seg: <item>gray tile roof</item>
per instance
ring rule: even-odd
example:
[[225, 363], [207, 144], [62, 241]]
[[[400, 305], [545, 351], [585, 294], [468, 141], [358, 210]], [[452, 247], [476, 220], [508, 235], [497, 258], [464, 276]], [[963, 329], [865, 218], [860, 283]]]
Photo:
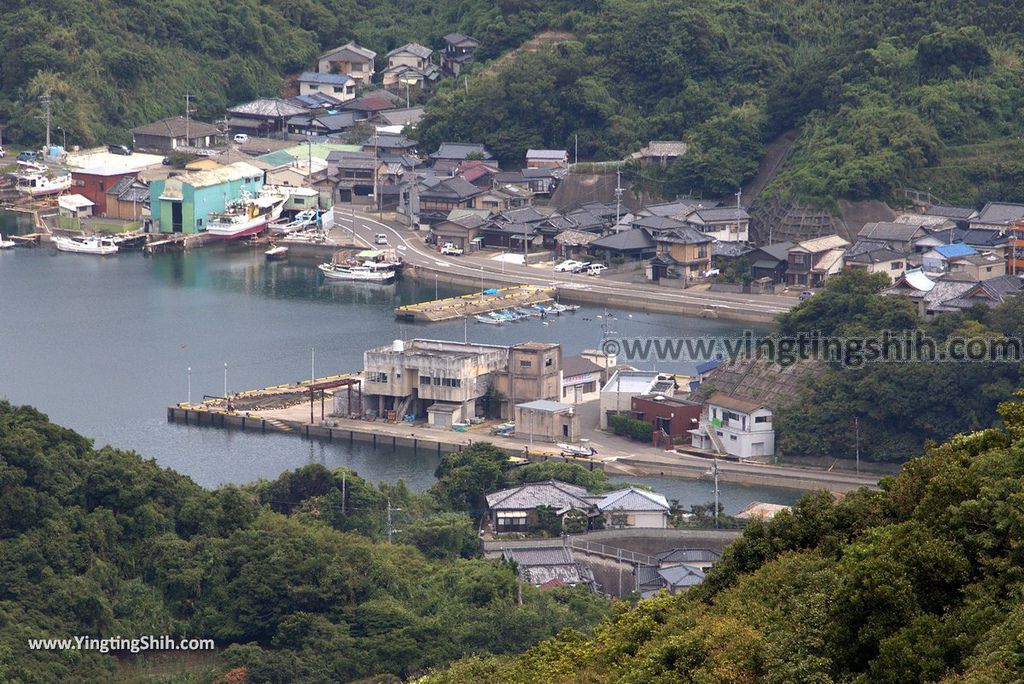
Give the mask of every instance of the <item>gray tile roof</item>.
[[659, 216], [648, 216], [636, 219], [632, 222], [632, 226], [636, 228], [646, 228], [653, 231], [667, 231], [683, 227], [686, 223], [669, 217]]
[[1007, 225], [1014, 221], [1024, 218], [1024, 205], [1020, 204], [993, 202], [989, 202], [984, 206], [979, 215], [972, 223], [987, 224], [994, 224]]
[[639, 511], [668, 512], [671, 508], [663, 495], [631, 487], [606, 494], [597, 504], [599, 509], [603, 511], [621, 508], [627, 511]]
[[472, 46], [474, 47], [479, 45], [479, 41], [459, 32], [454, 32], [448, 34], [443, 37], [444, 41], [454, 46]]
[[525, 207], [521, 208], [503, 211], [500, 215], [500, 218], [510, 223], [531, 223], [543, 221], [548, 217], [532, 207]]
[[978, 213], [973, 208], [937, 205], [931, 205], [924, 213], [928, 215], [941, 216], [959, 220], [969, 220], [975, 217]]
[[[186, 133], [186, 119], [182, 116], [163, 119], [131, 130], [133, 134], [172, 138], [184, 137]], [[187, 127], [190, 138], [195, 138], [220, 135], [222, 131], [214, 125], [193, 119], [188, 122]]]
[[686, 565], [680, 565], [669, 568], [658, 569], [658, 574], [670, 588], [682, 588], [694, 586], [703, 583], [706, 574], [700, 568]]
[[320, 85], [343, 85], [353, 80], [350, 76], [343, 74], [337, 74], [313, 72], [303, 72], [297, 80], [301, 83], [312, 83]]
[[589, 360], [579, 356], [569, 356], [562, 359], [562, 367], [563, 377], [569, 377], [603, 371], [602, 367]]
[[376, 57], [376, 53], [368, 49], [360, 47], [355, 42], [351, 41], [346, 44], [333, 49], [322, 54], [318, 59], [322, 60], [326, 59], [329, 60], [347, 53], [354, 57], [367, 62], [371, 61]]
[[763, 253], [778, 260], [788, 260], [788, 251], [796, 245], [790, 241], [785, 241], [759, 247], [758, 249]]
[[387, 53], [386, 57], [391, 57], [400, 53], [405, 52], [413, 55], [422, 59], [427, 59], [432, 55], [433, 50], [420, 44], [414, 42], [412, 43], [408, 43]]
[[493, 158], [489, 151], [482, 144], [470, 143], [462, 143], [442, 142], [437, 150], [429, 156], [433, 159], [437, 159], [464, 160], [471, 154], [477, 153], [482, 154], [484, 159], [491, 159]]
[[679, 548], [677, 547], [655, 554], [656, 558], [663, 563], [712, 563], [722, 559], [722, 554], [714, 550], [703, 548]]
[[616, 251], [633, 251], [654, 250], [656, 243], [648, 232], [642, 229], [633, 229], [608, 235], [590, 243], [592, 248]]
[[714, 239], [708, 235], [688, 225], [687, 225], [665, 232], [657, 234], [655, 238], [658, 242], [663, 242], [681, 244], [703, 244], [712, 242]]
[[554, 480], [543, 482], [529, 483], [505, 489], [486, 495], [487, 507], [492, 510], [531, 510], [541, 506], [552, 506], [558, 510], [565, 510], [576, 508], [585, 510], [591, 508], [592, 504], [586, 497], [591, 496], [585, 488]]
[[746, 210], [742, 208], [732, 207], [727, 206], [725, 207], [720, 207], [700, 208], [692, 212], [690, 216], [696, 216], [702, 222], [706, 224], [730, 222], [737, 222], [748, 221], [750, 217]]
[[287, 118], [297, 115], [304, 114], [307, 110], [277, 98], [264, 98], [241, 104], [227, 109], [227, 113], [242, 116], [269, 118]]
[[924, 235], [926, 231], [918, 225], [888, 222], [866, 223], [859, 232], [858, 237], [874, 240], [909, 242], [916, 237]]

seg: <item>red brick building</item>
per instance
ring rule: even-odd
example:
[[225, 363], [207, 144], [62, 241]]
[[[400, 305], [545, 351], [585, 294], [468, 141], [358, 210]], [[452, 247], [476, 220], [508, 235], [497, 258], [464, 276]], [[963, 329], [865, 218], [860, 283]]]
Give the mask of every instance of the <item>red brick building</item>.
[[630, 414], [636, 419], [653, 424], [653, 443], [658, 446], [668, 447], [678, 441], [689, 442], [690, 438], [689, 431], [699, 424], [701, 409], [701, 403], [677, 397], [658, 395], [644, 395], [632, 397]]

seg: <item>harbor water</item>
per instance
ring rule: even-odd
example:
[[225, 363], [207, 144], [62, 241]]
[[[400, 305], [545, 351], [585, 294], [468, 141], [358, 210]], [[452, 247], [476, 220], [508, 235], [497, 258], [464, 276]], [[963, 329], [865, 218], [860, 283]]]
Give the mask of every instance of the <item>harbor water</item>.
[[[401, 323], [393, 317], [394, 306], [463, 293], [434, 283], [402, 281], [389, 286], [322, 282], [312, 261], [265, 262], [261, 248], [218, 247], [148, 258], [132, 252], [104, 258], [62, 253], [47, 247], [0, 251], [0, 397], [16, 404], [33, 404], [55, 421], [94, 439], [97, 444], [134, 450], [209, 487], [276, 477], [283, 471], [310, 463], [351, 467], [373, 482], [403, 479], [419, 491], [431, 485], [437, 456], [359, 445], [310, 442], [288, 435], [253, 434], [167, 424], [165, 407], [179, 401], [236, 391], [361, 369], [363, 350], [399, 338], [422, 337], [506, 344], [529, 340], [560, 341], [567, 355], [599, 345], [604, 335], [652, 336], [738, 334], [745, 325], [721, 321], [590, 307], [546, 321], [531, 319], [497, 327], [459, 321], [427, 324]], [[799, 495], [789, 490], [721, 485], [727, 510], [737, 510], [753, 500], [789, 503]], [[709, 484], [657, 477], [651, 484], [688, 504], [710, 501]], [[663, 370], [692, 371], [692, 361], [657, 363]]]

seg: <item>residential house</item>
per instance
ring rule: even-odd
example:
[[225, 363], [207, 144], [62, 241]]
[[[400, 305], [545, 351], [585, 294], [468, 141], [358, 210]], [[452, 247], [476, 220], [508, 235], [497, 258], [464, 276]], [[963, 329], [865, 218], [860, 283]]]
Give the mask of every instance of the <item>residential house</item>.
[[394, 155], [415, 155], [416, 151], [417, 143], [400, 134], [380, 134], [379, 133], [370, 136], [362, 142], [363, 152], [373, 152], [379, 155], [387, 154]]
[[1006, 274], [1007, 266], [1006, 260], [994, 254], [986, 252], [950, 258], [948, 264], [950, 272], [956, 274], [965, 274], [974, 280], [979, 281], [1001, 277]]
[[349, 75], [343, 74], [312, 72], [303, 72], [297, 79], [300, 96], [307, 96], [315, 94], [326, 94], [339, 101], [347, 101], [355, 98], [357, 81]]
[[866, 223], [859, 232], [857, 237], [861, 240], [884, 243], [886, 247], [900, 254], [908, 254], [913, 252], [917, 241], [928, 236], [929, 232], [924, 226], [908, 223], [886, 222]]
[[440, 71], [432, 62], [433, 50], [417, 43], [409, 43], [387, 53], [388, 67], [383, 73], [383, 78], [382, 82], [385, 88], [398, 87], [421, 87], [436, 82], [440, 76]]
[[589, 246], [591, 253], [597, 255], [602, 253], [606, 254], [611, 258], [619, 258], [626, 261], [642, 261], [653, 257], [657, 252], [657, 243], [648, 231], [642, 228], [625, 230], [607, 235], [591, 242]]
[[526, 166], [530, 169], [541, 169], [564, 168], [568, 167], [569, 159], [568, 152], [564, 150], [529, 149], [526, 154]]
[[749, 275], [749, 256], [755, 249], [744, 242], [730, 242], [714, 241], [711, 246], [711, 267], [720, 271], [724, 269], [730, 269], [740, 276]]
[[446, 218], [452, 209], [461, 208], [477, 208], [475, 199], [486, 192], [484, 190], [470, 183], [463, 178], [457, 176], [449, 178], [436, 178], [424, 179], [418, 190], [418, 195], [420, 210], [420, 222], [428, 225], [432, 225]]
[[650, 491], [630, 487], [605, 494], [597, 503], [597, 508], [605, 518], [606, 528], [622, 528], [626, 527], [667, 529], [671, 508], [664, 496]]
[[135, 177], [128, 176], [123, 178], [106, 191], [104, 214], [111, 218], [133, 221], [139, 221], [149, 214], [149, 205], [150, 199], [149, 186]]
[[516, 404], [514, 408], [515, 433], [516, 437], [529, 440], [531, 444], [535, 441], [556, 442], [574, 442], [582, 435], [579, 415], [573, 405], [549, 400], [535, 400]]
[[373, 115], [373, 121], [384, 126], [395, 126], [415, 128], [423, 118], [424, 114], [424, 108], [420, 107], [408, 107], [404, 108], [379, 111]]
[[755, 279], [770, 278], [772, 283], [779, 284], [785, 282], [785, 276], [788, 265], [789, 250], [795, 247], [794, 243], [786, 241], [763, 246], [754, 249], [748, 256], [751, 266], [751, 276]]
[[388, 61], [389, 68], [400, 66], [406, 66], [415, 68], [422, 71], [431, 64], [433, 50], [425, 46], [412, 42], [414, 43], [408, 43], [387, 53], [386, 57]]
[[382, 72], [382, 85], [386, 88], [395, 90], [400, 93], [404, 91], [407, 97], [412, 89], [418, 89], [426, 91], [432, 90], [434, 86], [441, 78], [441, 70], [436, 66], [431, 64], [422, 70], [414, 67], [403, 65], [391, 67]]
[[976, 218], [970, 220], [970, 229], [983, 229], [1005, 231], [1014, 223], [1024, 220], [1024, 204], [1020, 204], [997, 202], [988, 202], [982, 209]]
[[377, 90], [344, 102], [338, 106], [343, 110], [356, 112], [357, 119], [362, 120], [372, 119], [382, 112], [394, 109], [400, 101], [405, 102], [400, 98], [386, 90]]
[[428, 156], [436, 162], [441, 161], [449, 161], [457, 164], [470, 159], [479, 159], [487, 161], [493, 160], [493, 156], [482, 144], [470, 143], [462, 143], [442, 142], [437, 150]]
[[924, 253], [921, 257], [921, 263], [923, 270], [927, 273], [943, 273], [950, 270], [950, 260], [955, 258], [975, 255], [979, 253], [968, 245], [961, 243], [955, 243], [947, 245], [940, 245]]
[[552, 546], [548, 545], [532, 547], [516, 546], [502, 550], [503, 561], [515, 564], [519, 578], [527, 583], [544, 588], [584, 585], [591, 586], [595, 583], [590, 567], [575, 562], [571, 548], [560, 546]]
[[684, 284], [702, 277], [711, 267], [712, 237], [688, 225], [657, 233], [654, 238], [656, 242], [656, 255], [648, 264], [648, 279], [658, 282], [663, 279], [679, 278]]
[[571, 356], [562, 359], [560, 401], [571, 404], [580, 404], [600, 399], [602, 367], [592, 361], [581, 356]]
[[787, 286], [819, 287], [828, 277], [842, 270], [842, 259], [845, 248], [851, 243], [837, 235], [829, 235], [800, 242], [789, 250], [787, 260], [786, 282]]
[[58, 212], [60, 216], [80, 219], [92, 216], [94, 212], [94, 202], [80, 194], [61, 194], [58, 199]]
[[556, 250], [557, 259], [574, 259], [579, 258], [586, 262], [584, 255], [588, 252], [592, 243], [600, 238], [599, 234], [573, 229], [568, 229], [558, 233], [555, 237]]
[[487, 494], [485, 498], [487, 504], [488, 522], [496, 533], [515, 532], [523, 533], [536, 529], [540, 522], [538, 512], [539, 508], [552, 508], [560, 518], [570, 511], [581, 511], [590, 516], [595, 516], [596, 512], [592, 494], [582, 487], [556, 480], [528, 483]]
[[303, 107], [290, 103], [278, 98], [263, 98], [231, 107], [226, 110], [229, 116], [228, 127], [233, 134], [242, 133], [258, 137], [269, 137], [286, 133], [288, 129], [288, 122], [293, 117], [307, 114], [309, 110]]
[[750, 216], [743, 207], [715, 207], [713, 208], [697, 208], [686, 216], [686, 222], [716, 240], [727, 242], [749, 242], [749, 228]]
[[990, 252], [1002, 258], [1008, 258], [1010, 250], [1010, 235], [1013, 231], [1013, 227], [1008, 231], [999, 231], [984, 229], [962, 229], [958, 228], [936, 231], [916, 241], [915, 246], [915, 251], [922, 254], [938, 246], [959, 243], [965, 244], [980, 252]]
[[473, 53], [480, 45], [477, 40], [458, 32], [453, 32], [443, 37], [444, 46], [440, 59], [442, 69], [452, 75], [458, 76], [466, 64], [473, 59]]
[[693, 446], [700, 449], [731, 455], [742, 460], [774, 455], [775, 435], [772, 420], [773, 411], [762, 403], [739, 398], [722, 392], [715, 392], [707, 400], [697, 428], [690, 430]]
[[599, 425], [602, 430], [608, 429], [608, 416], [613, 415], [627, 415], [632, 409], [632, 398], [638, 396], [652, 395], [673, 396], [677, 385], [673, 376], [655, 371], [644, 371], [617, 369], [600, 390], [600, 408]]
[[660, 568], [674, 567], [680, 565], [686, 565], [704, 570], [708, 570], [716, 563], [722, 559], [722, 554], [714, 550], [705, 548], [681, 548], [677, 547], [654, 554]]
[[528, 168], [519, 170], [528, 191], [536, 195], [546, 197], [550, 197], [556, 189], [564, 176], [565, 170], [554, 167], [540, 167], [538, 168]]
[[367, 205], [374, 204], [377, 177], [381, 164], [372, 153], [333, 151], [327, 157], [328, 168], [327, 181], [332, 188], [332, 194], [335, 202]]
[[449, 217], [431, 226], [429, 233], [432, 242], [440, 248], [444, 244], [449, 243], [468, 252], [479, 248], [481, 242], [476, 240], [480, 229], [487, 221], [476, 213], [463, 213], [454, 218]]
[[656, 164], [661, 167], [665, 167], [670, 162], [681, 156], [685, 155], [688, 151], [688, 144], [681, 141], [650, 141], [648, 145], [637, 152], [632, 154], [632, 158], [638, 160], [643, 164]]
[[364, 85], [370, 85], [374, 74], [374, 61], [377, 53], [361, 47], [351, 41], [346, 44], [324, 53], [318, 59], [318, 72], [325, 73], [347, 75]]
[[705, 572], [697, 567], [686, 565], [679, 565], [670, 567], [657, 569], [657, 573], [663, 583], [663, 585], [670, 595], [675, 595], [703, 582], [705, 577]]
[[948, 218], [956, 223], [957, 227], [963, 229], [967, 229], [972, 221], [978, 217], [978, 212], [972, 208], [966, 207], [945, 206], [939, 205], [932, 205], [923, 212], [927, 215]]
[[241, 198], [243, 193], [256, 194], [264, 184], [264, 171], [246, 162], [236, 162], [213, 170], [192, 172], [153, 181], [150, 185], [150, 203], [153, 221], [160, 233], [183, 233], [192, 234], [206, 231], [210, 212], [223, 211], [229, 202]]
[[894, 250], [882, 243], [872, 243], [858, 242], [850, 248], [844, 256], [844, 270], [861, 270], [871, 273], [884, 273], [894, 283], [907, 268], [906, 254]]
[[632, 397], [630, 413], [631, 417], [651, 424], [653, 429], [652, 441], [657, 446], [669, 448], [675, 443], [690, 442], [690, 431], [698, 426], [702, 408], [699, 402], [680, 397], [653, 394]]
[[219, 128], [211, 124], [179, 116], [164, 119], [132, 129], [132, 145], [135, 150], [167, 154], [182, 148], [208, 148], [215, 145], [222, 139], [223, 135]]
[[888, 289], [883, 291], [884, 295], [906, 297], [915, 302], [919, 315], [927, 319], [938, 313], [967, 309], [976, 304], [981, 304], [992, 307], [1021, 292], [1022, 284], [1021, 279], [1012, 275], [1006, 275], [977, 282], [962, 273], [958, 274], [947, 273], [935, 279], [930, 278], [920, 269], [913, 269], [908, 271]]

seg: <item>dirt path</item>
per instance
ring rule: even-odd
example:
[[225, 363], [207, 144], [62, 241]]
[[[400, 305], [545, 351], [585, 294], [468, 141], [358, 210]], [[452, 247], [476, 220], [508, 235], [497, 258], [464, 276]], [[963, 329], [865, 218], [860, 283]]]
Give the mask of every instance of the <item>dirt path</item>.
[[746, 206], [750, 206], [773, 178], [799, 135], [799, 129], [790, 129], [780, 135], [768, 144], [759, 166], [757, 175], [746, 184], [743, 189], [743, 199]]
[[536, 52], [545, 47], [557, 45], [575, 39], [575, 35], [568, 32], [546, 31], [538, 34], [518, 47], [504, 54], [496, 59], [483, 71], [481, 75], [490, 76], [496, 75], [503, 67], [522, 53], [531, 52]]

